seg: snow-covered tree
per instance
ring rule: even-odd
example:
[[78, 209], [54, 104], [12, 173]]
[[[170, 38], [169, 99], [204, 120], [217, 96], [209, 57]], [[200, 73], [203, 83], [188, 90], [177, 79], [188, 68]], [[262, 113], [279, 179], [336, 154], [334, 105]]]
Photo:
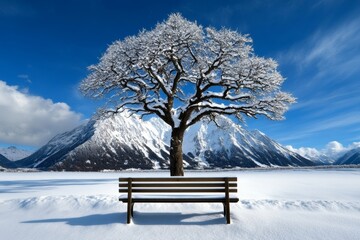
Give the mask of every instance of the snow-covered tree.
[[179, 14], [171, 14], [167, 20], [156, 25], [154, 29], [149, 31], [143, 30], [138, 35], [125, 38], [110, 45], [98, 64], [88, 67], [91, 72], [81, 83], [81, 90], [85, 95], [95, 98], [107, 98], [109, 104], [103, 113], [116, 113], [125, 110], [143, 115], [154, 114], [172, 127], [170, 147], [170, 172], [172, 176], [183, 176], [183, 161], [182, 146], [185, 130], [192, 125], [203, 119], [216, 120], [217, 115], [232, 115], [241, 120], [246, 116], [255, 118], [260, 114], [272, 120], [281, 120], [290, 103], [295, 101], [291, 94], [279, 91], [284, 79], [277, 70], [277, 64], [274, 60], [256, 56], [252, 47], [252, 40], [249, 36], [224, 28], [218, 30], [211, 27], [204, 28], [196, 23], [188, 21]]

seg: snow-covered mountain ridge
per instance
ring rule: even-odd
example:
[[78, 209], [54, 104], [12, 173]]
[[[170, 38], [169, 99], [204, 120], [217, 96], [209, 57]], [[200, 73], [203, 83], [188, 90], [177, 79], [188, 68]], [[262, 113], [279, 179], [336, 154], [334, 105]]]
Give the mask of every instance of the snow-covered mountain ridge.
[[341, 157], [337, 159], [337, 161], [333, 164], [338, 165], [356, 165], [360, 164], [360, 147], [356, 148], [355, 148], [349, 151]]
[[344, 161], [343, 157], [359, 151], [360, 147], [360, 142], [354, 142], [347, 146], [343, 146], [340, 142], [334, 141], [330, 141], [324, 148], [320, 149], [313, 148], [307, 147], [301, 147], [297, 149], [291, 146], [286, 146], [289, 150], [297, 153], [306, 158], [311, 160], [317, 164], [322, 165], [339, 165], [339, 161], [342, 164], [357, 164], [355, 160], [353, 163], [345, 163], [348, 161]]
[[[68, 132], [55, 136], [51, 141], [29, 157], [15, 163], [20, 167], [34, 167], [43, 169], [68, 170], [77, 170], [84, 171], [108, 169], [163, 169], [169, 167], [169, 155], [170, 127], [157, 118], [152, 118], [146, 121], [135, 115], [127, 117], [127, 112], [110, 118], [98, 120], [92, 120]], [[312, 166], [313, 162], [285, 148], [259, 131], [249, 132], [228, 118], [224, 117], [219, 117], [216, 122], [200, 122], [191, 127], [186, 133], [183, 145], [184, 161], [185, 167], [194, 169], [213, 168], [256, 167], [291, 166]]]
[[1, 154], [0, 155], [0, 169], [6, 168], [10, 168], [15, 166], [12, 161], [11, 161]]
[[18, 147], [10, 146], [10, 147], [4, 148], [0, 148], [0, 154], [7, 158], [8, 160], [13, 161], [19, 160], [24, 158], [32, 154], [34, 152], [21, 149], [16, 148]]
[[65, 133], [57, 135], [52, 139], [45, 145], [31, 155], [14, 163], [19, 167], [40, 168], [44, 168], [46, 169], [63, 160], [67, 155], [70, 152], [74, 149], [88, 140], [92, 136], [94, 131], [93, 126], [96, 121], [90, 120], [89, 122], [85, 123], [74, 129]]

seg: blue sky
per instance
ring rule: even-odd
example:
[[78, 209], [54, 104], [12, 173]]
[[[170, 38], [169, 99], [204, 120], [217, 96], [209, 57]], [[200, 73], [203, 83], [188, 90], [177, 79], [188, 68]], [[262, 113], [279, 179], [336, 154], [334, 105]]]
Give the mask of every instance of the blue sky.
[[109, 44], [130, 35], [135, 35], [142, 29], [152, 29], [156, 23], [166, 20], [170, 13], [179, 12], [188, 20], [195, 21], [204, 26], [224, 27], [248, 34], [253, 38], [256, 55], [275, 58], [279, 63], [279, 70], [286, 79], [282, 90], [292, 93], [298, 100], [286, 114], [286, 120], [275, 122], [261, 118], [257, 120], [247, 119], [247, 129], [258, 129], [285, 146], [322, 148], [331, 141], [337, 141], [346, 146], [360, 140], [360, 2], [335, 0], [293, 1], [270, 0], [266, 1], [189, 1], [184, 0], [174, 1], [102, 1], [98, 0], [50, 1], [34, 1], [0, 0], [0, 146], [16, 145], [36, 148], [44, 144], [56, 134], [71, 129], [92, 115], [100, 103], [84, 98], [78, 91], [79, 82], [88, 74], [87, 66], [97, 63]]

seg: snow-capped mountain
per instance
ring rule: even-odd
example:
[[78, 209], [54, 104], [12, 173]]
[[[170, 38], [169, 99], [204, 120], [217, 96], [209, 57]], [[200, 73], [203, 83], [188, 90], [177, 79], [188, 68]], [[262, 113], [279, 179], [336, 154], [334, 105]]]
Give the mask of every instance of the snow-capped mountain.
[[310, 161], [287, 149], [257, 130], [250, 132], [235, 123], [228, 118], [221, 116], [215, 122], [199, 122], [189, 129], [185, 136], [184, 147], [184, 153], [192, 156], [207, 167], [218, 167], [222, 168], [227, 167], [259, 167], [282, 166], [295, 166], [314, 165]]
[[333, 157], [330, 157], [324, 154], [312, 155], [305, 155], [299, 154], [302, 156], [308, 159], [313, 161], [315, 164], [320, 165], [329, 165], [334, 164], [335, 160]]
[[360, 148], [356, 148], [351, 150], [346, 153], [341, 157], [333, 164], [337, 165], [347, 165], [356, 164], [360, 164]]
[[61, 134], [57, 135], [52, 139], [45, 145], [31, 155], [14, 163], [19, 167], [27, 167], [44, 168], [48, 168], [61, 161], [66, 157], [68, 153], [77, 147], [85, 142], [93, 135], [94, 131], [94, 122], [92, 120], [88, 122], [83, 124], [76, 128], [71, 131]]
[[[113, 117], [95, 121], [91, 121], [69, 132], [54, 137], [49, 143], [27, 158], [17, 162], [18, 166], [62, 170], [90, 170], [113, 169], [127, 169], [131, 168], [152, 169], [167, 168], [169, 164], [170, 127], [157, 118], [145, 121], [136, 116], [126, 116], [127, 112]], [[272, 140], [262, 133], [258, 131], [249, 132], [225, 117], [219, 117], [216, 124], [212, 122], [198, 122], [186, 132], [183, 147], [185, 168], [217, 168], [250, 167], [293, 166], [304, 166], [315, 165], [311, 161], [291, 151]]]
[[329, 165], [334, 163], [337, 158], [332, 154], [329, 156], [324, 153], [324, 151], [320, 151], [314, 148], [304, 147], [302, 147], [298, 149], [294, 148], [291, 146], [286, 146], [287, 150], [288, 148], [289, 150], [297, 153], [305, 158], [306, 158], [312, 161], [316, 164], [321, 165]]
[[18, 148], [14, 146], [9, 146], [11, 147], [4, 148], [0, 148], [0, 154], [7, 158], [8, 160], [13, 161], [19, 160], [29, 156], [34, 152], [25, 150], [21, 149], [18, 149]]
[[0, 155], [0, 167], [5, 168], [10, 168], [15, 167], [15, 164], [11, 161], [1, 154]]
[[[158, 119], [151, 119], [145, 122], [135, 115], [127, 117], [125, 113], [115, 117], [99, 120], [94, 123], [94, 134], [83, 144], [67, 154], [65, 159], [54, 166], [54, 169], [83, 170], [120, 169], [138, 168], [141, 169], [154, 169], [167, 168], [169, 164], [169, 152], [168, 141], [165, 142], [164, 139], [168, 139], [168, 132], [169, 128]], [[191, 159], [184, 155], [185, 164], [193, 166], [197, 166]]]

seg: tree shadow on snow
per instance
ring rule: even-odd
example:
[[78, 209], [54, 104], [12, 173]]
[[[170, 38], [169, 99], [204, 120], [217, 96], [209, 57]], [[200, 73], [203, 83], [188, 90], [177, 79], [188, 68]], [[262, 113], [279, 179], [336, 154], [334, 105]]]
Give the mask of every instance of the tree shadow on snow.
[[[214, 213], [202, 213], [184, 214], [179, 212], [163, 213], [148, 213], [134, 212], [134, 218], [131, 220], [137, 225], [210, 225], [223, 224], [225, 223], [225, 219], [222, 214], [218, 212]], [[71, 226], [96, 226], [114, 224], [126, 224], [126, 213], [111, 213], [107, 214], [95, 214], [86, 216], [69, 218], [62, 218], [44, 219], [25, 221], [20, 223], [63, 223], [67, 224]]]

